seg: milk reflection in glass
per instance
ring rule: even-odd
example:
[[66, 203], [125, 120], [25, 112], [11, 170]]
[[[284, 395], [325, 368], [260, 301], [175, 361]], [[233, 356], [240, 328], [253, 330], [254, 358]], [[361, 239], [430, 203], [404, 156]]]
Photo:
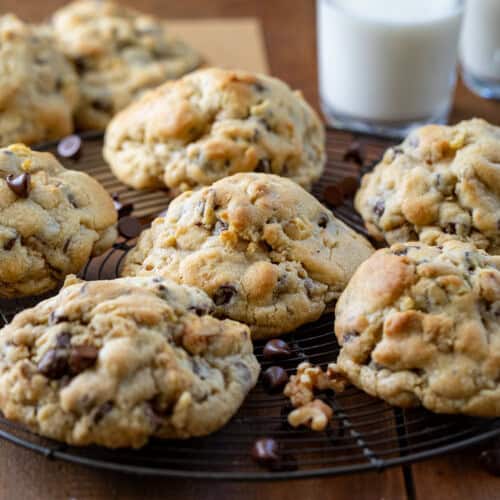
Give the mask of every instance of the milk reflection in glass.
[[467, 0], [461, 42], [461, 58], [464, 81], [473, 90], [484, 97], [493, 98], [500, 98], [500, 0]]
[[341, 127], [393, 136], [402, 136], [414, 125], [432, 122], [445, 122], [449, 111], [456, 75], [456, 66], [463, 2], [458, 0], [317, 0], [317, 15], [320, 93], [324, 112], [331, 124]]

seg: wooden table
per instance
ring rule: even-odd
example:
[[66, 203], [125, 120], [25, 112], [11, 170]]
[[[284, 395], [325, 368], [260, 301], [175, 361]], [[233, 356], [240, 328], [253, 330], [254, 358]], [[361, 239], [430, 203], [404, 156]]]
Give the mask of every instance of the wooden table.
[[[482, 470], [478, 463], [478, 449], [470, 450], [406, 467], [395, 468], [384, 472], [327, 479], [268, 483], [233, 483], [169, 480], [135, 477], [95, 470], [50, 460], [0, 440], [0, 500], [119, 499], [163, 498], [246, 499], [268, 498], [279, 499], [387, 499], [488, 499], [499, 498], [500, 479], [492, 477]], [[315, 46], [315, 8], [313, 0], [182, 0], [178, 2], [163, 0], [129, 0], [130, 4], [162, 16], [179, 18], [256, 16], [261, 20], [272, 73], [290, 83], [293, 87], [302, 89], [306, 98], [318, 109]], [[485, 101], [473, 95], [459, 82], [451, 121], [477, 116], [485, 118], [500, 125], [500, 102]], [[26, 20], [39, 21], [47, 17], [50, 12], [65, 2], [61, 0], [0, 0], [0, 12], [13, 11]]]

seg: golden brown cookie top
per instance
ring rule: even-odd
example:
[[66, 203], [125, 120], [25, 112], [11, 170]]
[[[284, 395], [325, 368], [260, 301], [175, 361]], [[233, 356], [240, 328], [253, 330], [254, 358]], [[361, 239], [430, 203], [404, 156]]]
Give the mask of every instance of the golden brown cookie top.
[[50, 30], [45, 27], [25, 24], [11, 13], [0, 17], [0, 105], [2, 116], [0, 123], [0, 147], [16, 142], [33, 143], [65, 136], [73, 131], [72, 112], [76, 107], [79, 97], [77, 76], [70, 62], [57, 50], [55, 41]]
[[449, 241], [440, 246], [432, 247], [419, 242], [394, 245], [390, 248], [379, 250], [359, 267], [336, 305], [335, 333], [342, 347], [337, 363], [338, 368], [356, 385], [369, 393], [401, 406], [421, 404], [430, 410], [442, 413], [461, 413], [486, 416], [500, 416], [500, 388], [498, 384], [500, 373], [500, 256], [492, 256], [468, 243]]
[[389, 149], [372, 173], [365, 175], [355, 200], [356, 209], [361, 213], [368, 229], [373, 235], [390, 243], [418, 239], [429, 244], [437, 244], [448, 239], [459, 239], [472, 242], [492, 253], [500, 253], [500, 129], [480, 119], [474, 119], [451, 126], [429, 125], [416, 130], [401, 145]]
[[23, 423], [40, 434], [78, 445], [98, 444], [110, 447], [141, 446], [152, 436], [178, 438], [207, 434], [219, 428], [232, 416], [256, 381], [260, 368], [254, 354], [247, 326], [229, 320], [221, 321], [209, 316], [213, 303], [202, 291], [156, 278], [132, 278], [107, 281], [81, 282], [71, 278], [58, 295], [18, 314], [0, 334], [0, 408], [6, 417]]
[[100, 253], [111, 246], [116, 237], [115, 225], [117, 216], [112, 199], [98, 182], [83, 172], [65, 169], [50, 153], [36, 152], [21, 144], [16, 144], [0, 150], [0, 297], [11, 297], [38, 294], [55, 287], [67, 274], [79, 271], [91, 255]]
[[291, 180], [268, 174], [245, 173], [222, 179], [211, 186], [182, 194], [171, 203], [165, 216], [156, 219], [149, 230], [142, 235], [135, 249], [129, 254], [123, 271], [125, 275], [162, 275], [179, 282], [201, 287], [215, 302], [218, 314], [250, 324], [254, 337], [266, 337], [289, 331], [304, 323], [318, 318], [328, 303], [338, 296], [359, 264], [373, 252], [370, 244], [334, 217], [332, 213], [311, 195]]
[[104, 153], [114, 172], [122, 181], [136, 188], [144, 188], [163, 185], [182, 190], [209, 184], [234, 173], [256, 171], [276, 174], [290, 178], [307, 188], [320, 177], [325, 162], [324, 129], [319, 117], [298, 92], [293, 92], [283, 81], [264, 75], [240, 71], [211, 68], [192, 73], [179, 80], [167, 83], [146, 95], [117, 116], [107, 129]]

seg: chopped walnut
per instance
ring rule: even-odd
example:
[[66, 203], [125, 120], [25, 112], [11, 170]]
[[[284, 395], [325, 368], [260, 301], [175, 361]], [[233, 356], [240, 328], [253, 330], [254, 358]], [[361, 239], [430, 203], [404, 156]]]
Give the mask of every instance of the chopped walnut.
[[289, 397], [294, 407], [304, 406], [314, 400], [314, 389], [322, 391], [330, 389], [341, 393], [345, 388], [347, 381], [338, 371], [335, 364], [329, 364], [325, 373], [319, 366], [314, 366], [307, 362], [304, 362], [298, 365], [296, 374], [291, 376], [289, 381], [284, 390], [285, 396]]
[[288, 416], [288, 422], [293, 428], [302, 425], [309, 427], [312, 431], [324, 431], [333, 415], [333, 411], [330, 406], [329, 406], [319, 399], [315, 399], [315, 400], [304, 405], [292, 411]]

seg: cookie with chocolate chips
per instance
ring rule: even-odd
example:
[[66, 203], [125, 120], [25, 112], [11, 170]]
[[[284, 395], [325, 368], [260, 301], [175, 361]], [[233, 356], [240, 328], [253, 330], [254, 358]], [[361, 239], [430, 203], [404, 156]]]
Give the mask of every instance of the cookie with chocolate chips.
[[70, 62], [58, 51], [52, 33], [45, 27], [25, 24], [12, 14], [0, 16], [0, 147], [19, 142], [29, 144], [57, 138], [71, 133], [73, 129], [72, 112], [78, 103], [79, 95], [77, 76]]
[[97, 444], [109, 447], [140, 447], [151, 437], [178, 438], [206, 435], [220, 428], [232, 417], [258, 379], [259, 365], [254, 355], [248, 326], [229, 320], [218, 320], [209, 315], [213, 307], [212, 301], [200, 290], [156, 278], [131, 278], [108, 281], [80, 282], [72, 278], [58, 295], [20, 313], [0, 333], [0, 409], [7, 418], [24, 424], [37, 433], [75, 445]]
[[40, 294], [56, 287], [67, 274], [79, 272], [90, 257], [101, 253], [112, 245], [116, 237], [115, 225], [117, 217], [113, 201], [101, 185], [85, 173], [66, 169], [49, 153], [36, 152], [23, 145], [19, 144], [0, 149], [0, 298], [11, 298]]
[[452, 239], [468, 241], [493, 254], [500, 254], [500, 129], [478, 118], [451, 126], [429, 125], [416, 130], [399, 146], [388, 150], [373, 172], [365, 175], [355, 199], [355, 207], [362, 216], [368, 230], [373, 236], [390, 244], [420, 239], [424, 243], [433, 245]]
[[458, 241], [449, 241], [440, 246], [429, 246], [419, 242], [399, 244], [378, 251], [360, 266], [338, 301], [336, 311], [335, 333], [342, 347], [335, 369], [349, 378], [351, 382], [371, 395], [379, 397], [394, 405], [405, 407], [421, 405], [432, 411], [440, 413], [458, 413], [489, 417], [500, 417], [500, 256], [492, 256], [470, 244]]
[[80, 78], [81, 99], [74, 118], [80, 129], [104, 129], [113, 115], [126, 106], [145, 90], [156, 86], [169, 79], [177, 78], [197, 67], [202, 62], [198, 53], [181, 41], [170, 35], [168, 28], [164, 22], [151, 16], [143, 14], [123, 5], [109, 1], [89, 0], [77, 0], [63, 7], [54, 14], [52, 23], [62, 52], [73, 61]]
[[152, 228], [142, 234], [135, 249], [128, 254], [123, 271], [123, 275], [161, 275], [182, 283], [202, 288], [214, 300], [216, 314], [243, 322], [250, 326], [254, 338], [270, 337], [290, 331], [305, 323], [319, 318], [329, 303], [339, 296], [358, 265], [371, 255], [372, 247], [366, 240], [335, 218], [329, 210], [297, 184], [286, 178], [268, 174], [244, 173], [225, 178], [208, 187], [182, 194], [171, 202], [165, 216], [153, 221]]
[[226, 176], [241, 172], [259, 172], [275, 174], [290, 178], [307, 189], [321, 176], [325, 161], [325, 130], [318, 116], [298, 92], [291, 89], [282, 81], [268, 76], [248, 72], [211, 68], [195, 72], [179, 80], [167, 83], [147, 94], [118, 115], [110, 124], [106, 132], [104, 154], [114, 173], [122, 182], [138, 189], [164, 186], [181, 191], [210, 184]]

